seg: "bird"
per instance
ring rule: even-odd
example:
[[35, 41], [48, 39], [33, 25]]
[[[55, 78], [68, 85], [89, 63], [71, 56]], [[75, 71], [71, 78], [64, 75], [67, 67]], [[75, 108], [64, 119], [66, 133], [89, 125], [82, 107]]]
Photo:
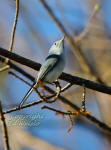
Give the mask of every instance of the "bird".
[[39, 86], [41, 89], [41, 93], [42, 91], [43, 95], [45, 95], [44, 91], [44, 87], [43, 86], [48, 83], [52, 83], [56, 81], [59, 77], [63, 71], [64, 69], [66, 60], [64, 46], [64, 41], [65, 37], [64, 35], [61, 39], [53, 43], [50, 49], [49, 50], [48, 55], [42, 65], [38, 73], [34, 83], [27, 93], [26, 94], [21, 102], [20, 101], [19, 107], [23, 106], [23, 105], [32, 92], [34, 88], [38, 88]]

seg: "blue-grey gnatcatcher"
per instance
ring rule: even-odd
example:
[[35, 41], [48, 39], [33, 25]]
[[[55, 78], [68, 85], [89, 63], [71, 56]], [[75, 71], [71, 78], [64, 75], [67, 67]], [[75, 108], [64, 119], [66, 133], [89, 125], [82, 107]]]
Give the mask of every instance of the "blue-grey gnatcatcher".
[[61, 74], [65, 66], [65, 57], [64, 44], [64, 40], [65, 36], [63, 36], [63, 38], [61, 40], [54, 42], [50, 49], [47, 57], [41, 67], [36, 79], [35, 78], [35, 83], [33, 85], [27, 93], [21, 102], [19, 106], [21, 107], [25, 102], [31, 93], [32, 93], [34, 87], [35, 88], [40, 87], [42, 88], [44, 84], [48, 83], [52, 83], [58, 79], [58, 78]]

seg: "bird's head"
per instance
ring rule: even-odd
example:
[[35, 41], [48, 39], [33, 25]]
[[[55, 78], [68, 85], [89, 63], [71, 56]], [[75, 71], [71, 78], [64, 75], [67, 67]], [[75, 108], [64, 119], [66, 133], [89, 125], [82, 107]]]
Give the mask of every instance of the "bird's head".
[[49, 54], [58, 54], [59, 55], [63, 53], [64, 49], [64, 41], [65, 37], [64, 35], [61, 39], [55, 42], [54, 42], [49, 51]]

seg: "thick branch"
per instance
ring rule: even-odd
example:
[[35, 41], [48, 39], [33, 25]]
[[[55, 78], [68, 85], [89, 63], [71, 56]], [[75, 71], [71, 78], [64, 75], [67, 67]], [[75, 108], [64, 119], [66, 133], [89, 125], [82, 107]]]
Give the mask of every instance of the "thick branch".
[[[61, 74], [60, 79], [70, 83], [73, 84], [80, 85], [81, 87], [84, 83], [85, 85], [85, 87], [93, 90], [97, 90], [96, 91], [104, 93], [109, 94], [111, 95], [111, 87], [107, 86], [103, 84], [98, 83], [88, 80], [75, 76], [71, 75], [72, 74], [62, 73], [62, 76]], [[8, 51], [2, 48], [0, 48], [0, 55], [1, 55], [17, 62], [21, 64], [29, 67], [35, 70], [39, 71], [41, 64], [28, 59], [14, 53]], [[10, 61], [9, 60], [8, 65], [11, 65], [12, 67], [12, 68], [16, 66]], [[4, 62], [4, 59], [0, 57], [0, 61]]]

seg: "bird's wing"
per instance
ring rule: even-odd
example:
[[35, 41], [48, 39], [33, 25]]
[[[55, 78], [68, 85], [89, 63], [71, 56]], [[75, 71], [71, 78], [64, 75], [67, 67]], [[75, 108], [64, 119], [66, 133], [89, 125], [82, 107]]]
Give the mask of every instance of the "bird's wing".
[[42, 66], [41, 66], [38, 76], [38, 80], [39, 78], [42, 82], [43, 81], [46, 75], [56, 66], [59, 61], [60, 58], [59, 55], [58, 55], [52, 54], [54, 55], [49, 55], [46, 59]]

